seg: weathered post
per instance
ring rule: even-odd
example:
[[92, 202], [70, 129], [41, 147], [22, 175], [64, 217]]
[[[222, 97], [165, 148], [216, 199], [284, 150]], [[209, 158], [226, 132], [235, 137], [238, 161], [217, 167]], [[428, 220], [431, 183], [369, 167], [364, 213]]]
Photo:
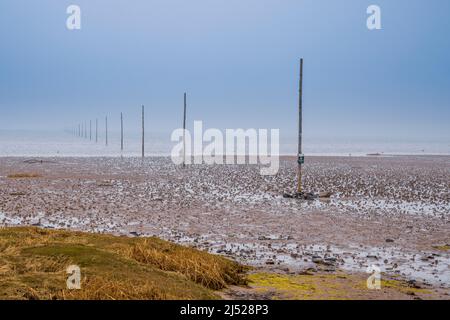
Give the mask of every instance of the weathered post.
[[186, 123], [187, 99], [187, 95], [188, 94], [184, 93], [184, 106], [183, 125], [183, 169], [186, 165], [186, 143], [185, 139]]
[[304, 58], [300, 59], [300, 69], [299, 92], [299, 116], [298, 139], [298, 160], [297, 158], [298, 166], [298, 174], [297, 189], [297, 193], [300, 194], [303, 192], [302, 185], [302, 165], [304, 162], [304, 156], [302, 153], [302, 97], [303, 75], [303, 59]]
[[142, 158], [144, 158], [145, 154], [145, 149], [144, 145], [145, 139], [145, 131], [144, 114], [144, 105], [142, 105]]
[[108, 145], [108, 118], [106, 115], [105, 120], [105, 143], [107, 147]]
[[96, 118], [96, 130], [95, 141], [97, 144], [98, 140], [98, 118]]
[[120, 116], [121, 122], [121, 150], [123, 153], [123, 148], [124, 146], [123, 141], [124, 143], [123, 136], [123, 116], [122, 111]]
[[82, 125], [78, 124], [78, 137], [82, 136], [81, 135], [81, 126]]

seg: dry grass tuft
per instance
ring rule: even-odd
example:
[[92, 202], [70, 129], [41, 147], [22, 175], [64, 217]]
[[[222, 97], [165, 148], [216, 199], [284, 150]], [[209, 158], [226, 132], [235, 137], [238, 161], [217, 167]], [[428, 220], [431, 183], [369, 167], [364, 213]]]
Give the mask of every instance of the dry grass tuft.
[[246, 280], [242, 278], [241, 274], [245, 271], [245, 268], [237, 263], [224, 258], [211, 255], [207, 253], [190, 248], [178, 246], [168, 243], [157, 242], [147, 239], [142, 242], [137, 243], [132, 247], [127, 250], [126, 254], [131, 258], [142, 263], [153, 265], [164, 271], [171, 271], [181, 273], [191, 280], [213, 290], [218, 290], [227, 286], [228, 284], [239, 285], [247, 284]]
[[130, 283], [98, 277], [93, 277], [84, 279], [81, 284], [82, 290], [62, 290], [55, 295], [52, 299], [63, 300], [164, 300], [168, 298], [166, 293], [160, 291], [157, 285], [150, 281]]
[[33, 178], [38, 178], [42, 177], [42, 175], [37, 173], [12, 173], [14, 174], [9, 174], [7, 177], [11, 179], [16, 179]]

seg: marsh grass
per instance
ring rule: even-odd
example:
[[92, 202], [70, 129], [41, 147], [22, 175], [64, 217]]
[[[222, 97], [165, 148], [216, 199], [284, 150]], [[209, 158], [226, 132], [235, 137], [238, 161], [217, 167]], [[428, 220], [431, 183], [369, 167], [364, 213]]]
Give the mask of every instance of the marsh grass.
[[[0, 228], [0, 299], [121, 299], [145, 300], [150, 299], [214, 299], [219, 297], [213, 291], [234, 284], [247, 284], [243, 273], [246, 268], [230, 260], [191, 248], [177, 245], [155, 238], [132, 238], [86, 233], [25, 227], [26, 228]], [[66, 268], [73, 263], [81, 268], [81, 290], [67, 290], [66, 285], [67, 276]]]

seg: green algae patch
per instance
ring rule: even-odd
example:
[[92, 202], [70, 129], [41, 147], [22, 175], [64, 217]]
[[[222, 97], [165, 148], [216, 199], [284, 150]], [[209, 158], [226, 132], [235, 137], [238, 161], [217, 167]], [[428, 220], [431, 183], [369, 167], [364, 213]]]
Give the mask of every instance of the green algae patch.
[[422, 288], [415, 287], [410, 285], [406, 282], [401, 280], [389, 279], [387, 280], [382, 280], [381, 283], [381, 287], [383, 288], [387, 288], [395, 290], [410, 295], [414, 295], [418, 294], [423, 295], [428, 295], [432, 293], [430, 290]]
[[333, 299], [342, 300], [349, 299], [347, 289], [347, 285], [342, 285], [349, 277], [340, 273], [334, 274], [299, 275], [290, 275], [270, 273], [255, 273], [248, 276], [250, 283], [257, 291], [272, 295], [273, 299], [307, 300], [312, 299]]
[[434, 296], [432, 291], [412, 285], [405, 281], [393, 279], [382, 279], [380, 290], [367, 289], [367, 275], [362, 273], [346, 273], [342, 271], [338, 271], [334, 273], [318, 273], [311, 275], [304, 275], [282, 274], [265, 272], [249, 274], [248, 278], [250, 288], [264, 298], [276, 300], [278, 299], [297, 300], [354, 300], [377, 299], [393, 299], [402, 300], [419, 298], [426, 299], [432, 299]]
[[278, 274], [264, 273], [255, 273], [248, 276], [251, 285], [255, 286], [258, 291], [263, 292], [277, 292], [281, 298], [303, 298], [314, 293], [316, 289], [311, 284], [305, 283], [301, 277], [299, 276], [296, 277]]

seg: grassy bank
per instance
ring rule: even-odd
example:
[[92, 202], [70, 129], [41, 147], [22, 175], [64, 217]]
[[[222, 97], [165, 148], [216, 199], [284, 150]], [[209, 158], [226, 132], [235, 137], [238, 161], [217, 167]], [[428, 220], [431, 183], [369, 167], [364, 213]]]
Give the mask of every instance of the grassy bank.
[[[177, 245], [155, 238], [132, 238], [76, 232], [51, 230], [27, 227], [23, 228], [0, 228], [0, 299], [213, 299], [218, 298], [214, 292], [229, 285], [240, 285], [246, 283], [243, 273], [245, 268], [230, 260], [193, 249]], [[66, 286], [67, 275], [66, 268], [70, 265], [78, 265], [81, 270], [81, 290], [68, 290]]]
[[[0, 228], [0, 299], [199, 299], [286, 299], [290, 300], [323, 299], [448, 299], [448, 295], [443, 294], [442, 290], [436, 290], [383, 275], [381, 290], [368, 290], [366, 285], [367, 273], [352, 274], [341, 271], [294, 274], [279, 274], [263, 269], [254, 269], [249, 274], [245, 267], [228, 259], [191, 248], [181, 246], [155, 238], [133, 238], [59, 230], [52, 230], [28, 227]], [[67, 290], [66, 281], [68, 277], [66, 270], [69, 265], [78, 265], [81, 270], [81, 290]]]

